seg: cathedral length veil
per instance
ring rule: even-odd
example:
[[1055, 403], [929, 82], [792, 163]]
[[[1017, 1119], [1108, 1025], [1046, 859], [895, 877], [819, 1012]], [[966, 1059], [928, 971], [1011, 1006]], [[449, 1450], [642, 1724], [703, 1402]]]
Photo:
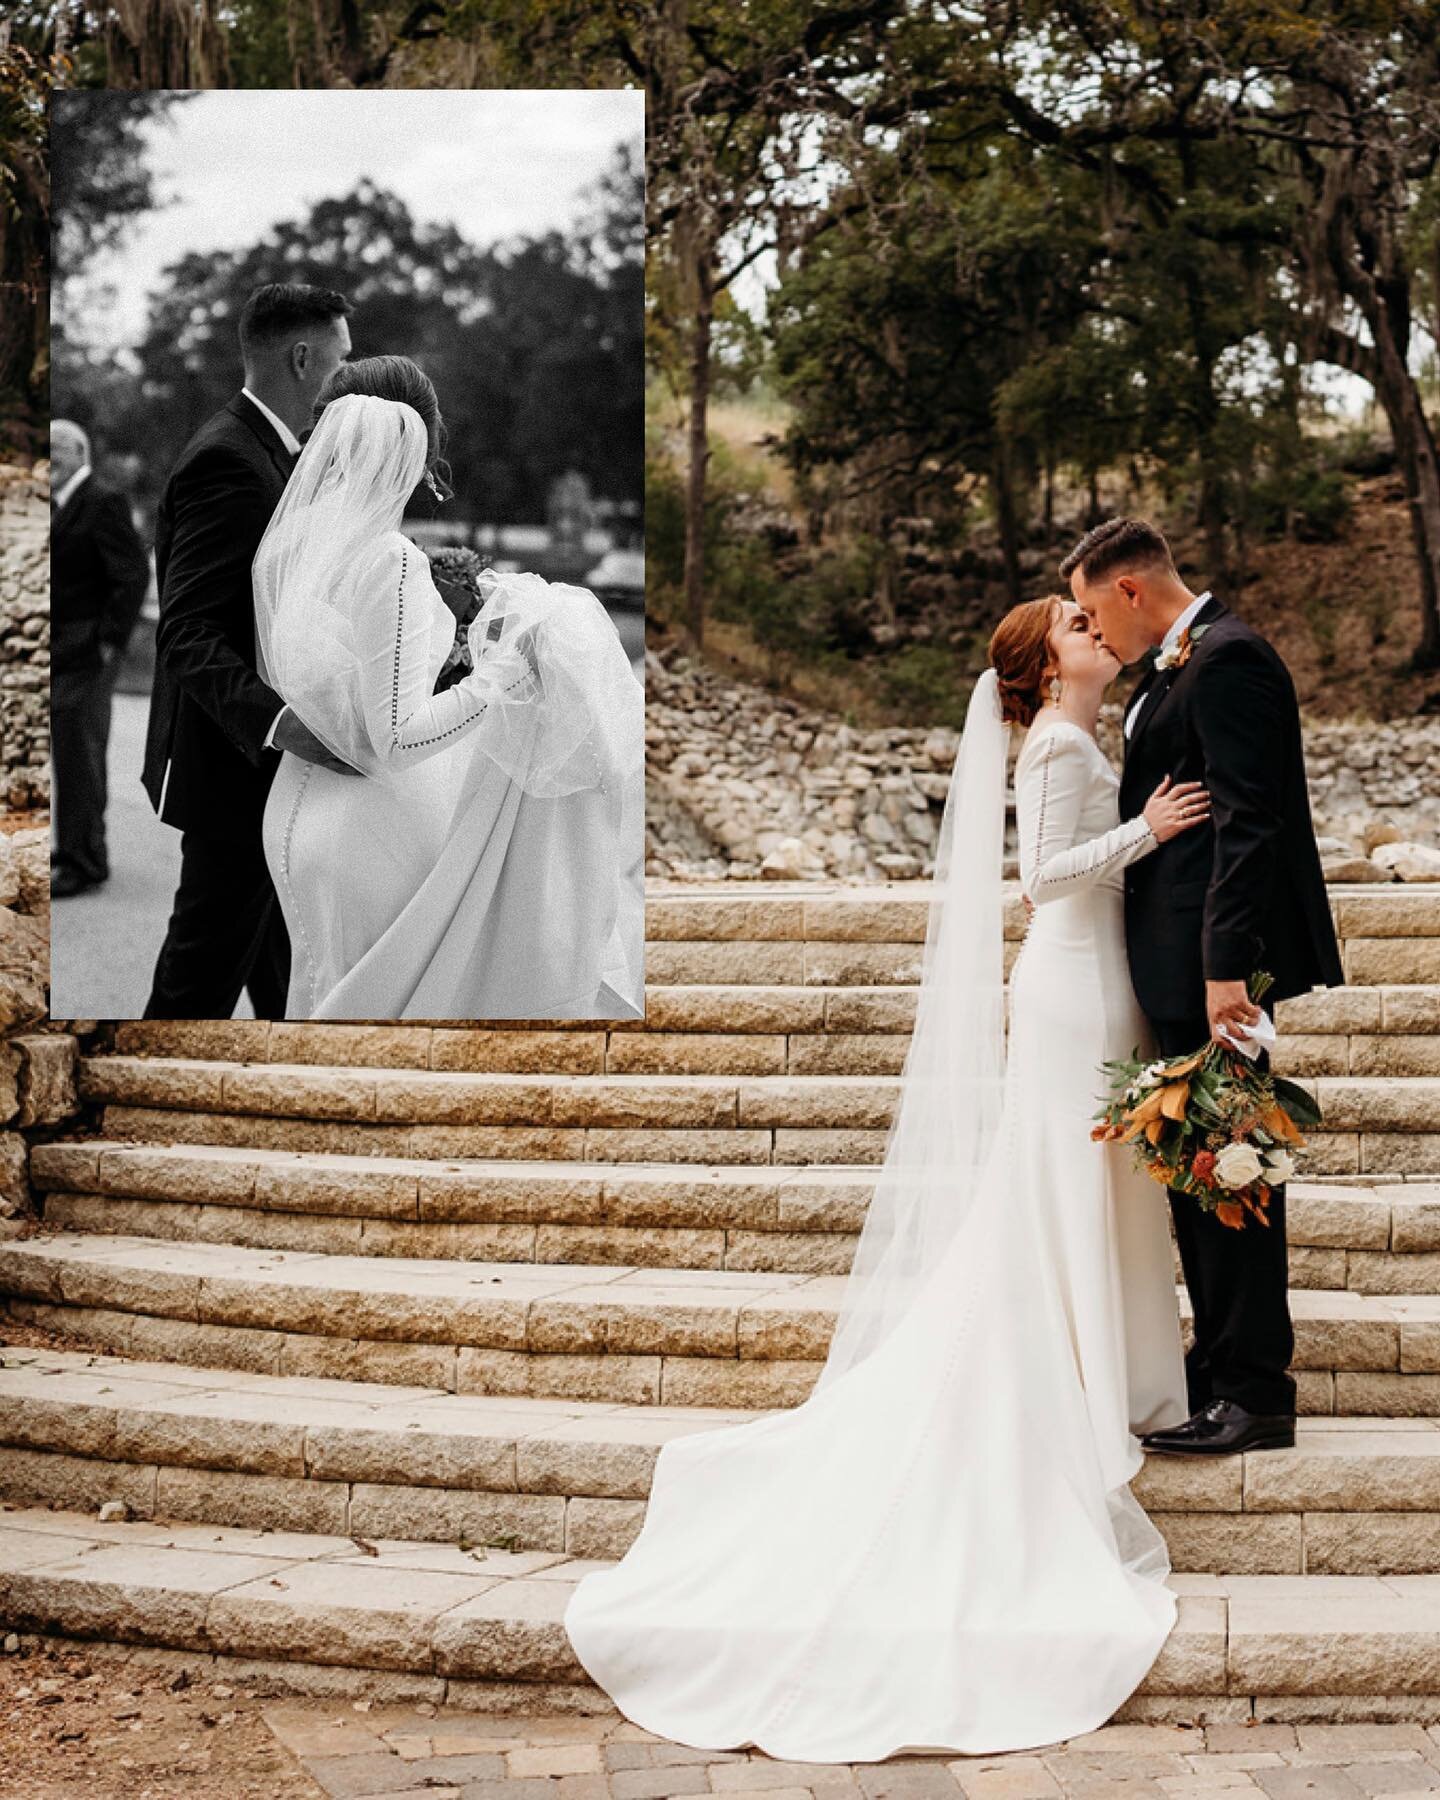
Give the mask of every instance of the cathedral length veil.
[[817, 1389], [827, 1386], [875, 1350], [909, 1309], [921, 1284], [936, 1271], [977, 1194], [1000, 1120], [1005, 1058], [1005, 1016], [1002, 885], [1009, 729], [1001, 715], [996, 674], [987, 668], [973, 689], [938, 836], [916, 1021], [904, 1069], [900, 1098]]
[[[624, 1558], [581, 1578], [563, 1617], [579, 1663], [635, 1724], [684, 1744], [818, 1762], [879, 1760], [905, 1750], [987, 1754], [1056, 1742], [1102, 1725], [1143, 1679], [1175, 1623], [1166, 1544], [1127, 1488], [1139, 1464], [1138, 1444], [1104, 1440], [1088, 1407], [1051, 1230], [1055, 1208], [1104, 1194], [1104, 1164], [1078, 1161], [1070, 1127], [1052, 1138], [1045, 1127], [1045, 1073], [1024, 1045], [1019, 1068], [1006, 1069], [1002, 896], [1008, 738], [992, 671], [973, 690], [940, 831], [917, 1018], [886, 1150], [819, 1379], [804, 1402], [735, 1425], [667, 1438], [658, 1454], [642, 1528]], [[1072, 1101], [1087, 1110], [1096, 1070], [1076, 1065]]]

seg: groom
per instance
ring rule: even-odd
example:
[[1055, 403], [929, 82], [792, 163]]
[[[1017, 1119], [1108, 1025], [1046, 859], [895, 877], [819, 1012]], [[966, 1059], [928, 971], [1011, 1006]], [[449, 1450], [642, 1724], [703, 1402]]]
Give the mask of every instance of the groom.
[[[1136, 995], [1164, 1056], [1190, 1053], [1225, 1027], [1235, 1031], [1261, 1017], [1246, 991], [1250, 975], [1263, 968], [1276, 978], [1266, 1004], [1344, 980], [1310, 815], [1297, 698], [1286, 667], [1272, 647], [1207, 592], [1195, 596], [1180, 578], [1163, 534], [1144, 521], [1118, 518], [1091, 530], [1059, 566], [1099, 640], [1125, 665], [1159, 649], [1127, 706], [1120, 814], [1135, 817], [1162, 778], [1203, 781], [1211, 797], [1211, 821], [1170, 839], [1124, 874], [1128, 956]], [[1295, 1404], [1283, 1186], [1268, 1205], [1269, 1226], [1227, 1227], [1183, 1192], [1169, 1191], [1175, 1234], [1194, 1319], [1194, 1343], [1185, 1360], [1191, 1418], [1142, 1439], [1147, 1449], [1170, 1453], [1224, 1454], [1293, 1444]]]
[[257, 674], [251, 564], [295, 462], [318, 392], [349, 354], [348, 301], [339, 293], [299, 284], [270, 284], [251, 293], [238, 320], [245, 386], [185, 445], [158, 506], [155, 549], [159, 605], [156, 664], [142, 781], [159, 817], [182, 831], [180, 881], [144, 1016], [165, 1019], [228, 1019], [247, 987], [258, 1018], [284, 1018], [290, 949], [266, 864], [261, 835], [265, 803], [281, 751], [349, 773]]

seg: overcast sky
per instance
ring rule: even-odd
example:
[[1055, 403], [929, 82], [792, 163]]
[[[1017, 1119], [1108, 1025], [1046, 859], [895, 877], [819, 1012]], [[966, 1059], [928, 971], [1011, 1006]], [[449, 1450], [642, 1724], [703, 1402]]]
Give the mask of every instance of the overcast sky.
[[313, 202], [349, 192], [364, 176], [399, 195], [422, 222], [451, 222], [480, 247], [569, 225], [588, 210], [586, 194], [624, 140], [640, 155], [644, 98], [638, 90], [387, 90], [381, 91], [233, 90], [201, 93], [146, 129], [161, 207], [129, 228], [119, 249], [95, 261], [91, 275], [115, 286], [115, 302], [102, 319], [87, 318], [86, 332], [122, 347], [142, 337], [149, 295], [165, 267], [187, 252], [237, 248], [256, 242], [275, 223], [305, 215]]

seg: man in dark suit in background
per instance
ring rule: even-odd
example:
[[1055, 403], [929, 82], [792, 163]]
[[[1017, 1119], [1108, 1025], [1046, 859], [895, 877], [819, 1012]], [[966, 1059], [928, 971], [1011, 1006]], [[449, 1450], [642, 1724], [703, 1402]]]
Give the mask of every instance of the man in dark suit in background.
[[51, 728], [54, 813], [51, 888], [54, 898], [72, 897], [104, 883], [109, 873], [105, 828], [107, 795], [106, 764], [117, 665], [143, 603], [149, 580], [149, 560], [133, 524], [126, 496], [98, 481], [92, 471], [89, 439], [83, 429], [69, 420], [56, 420], [51, 429], [53, 517], [51, 551]]
[[150, 704], [143, 782], [160, 819], [182, 830], [182, 872], [160, 958], [145, 1016], [170, 1019], [229, 1019], [243, 988], [248, 990], [258, 1018], [283, 1018], [289, 973], [289, 945], [263, 853], [261, 820], [281, 750], [331, 768], [346, 770], [257, 674], [251, 564], [292, 469], [317, 395], [349, 353], [348, 302], [336, 292], [295, 284], [270, 284], [249, 296], [238, 323], [245, 377], [244, 388], [191, 439], [175, 464], [159, 505], [156, 530], [156, 568], [159, 596], [156, 678]]

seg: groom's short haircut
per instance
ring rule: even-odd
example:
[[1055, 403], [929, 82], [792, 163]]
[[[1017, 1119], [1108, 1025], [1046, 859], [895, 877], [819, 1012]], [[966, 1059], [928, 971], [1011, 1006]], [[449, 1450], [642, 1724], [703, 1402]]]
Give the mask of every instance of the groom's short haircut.
[[243, 353], [274, 345], [303, 332], [305, 328], [350, 316], [354, 308], [340, 292], [302, 284], [271, 283], [254, 290], [245, 303], [239, 319], [239, 338]]
[[1174, 571], [1174, 562], [1167, 540], [1156, 527], [1143, 520], [1120, 517], [1105, 522], [1089, 531], [1059, 565], [1059, 575], [1066, 580], [1078, 568], [1087, 582], [1099, 581], [1119, 571], [1148, 566]]

